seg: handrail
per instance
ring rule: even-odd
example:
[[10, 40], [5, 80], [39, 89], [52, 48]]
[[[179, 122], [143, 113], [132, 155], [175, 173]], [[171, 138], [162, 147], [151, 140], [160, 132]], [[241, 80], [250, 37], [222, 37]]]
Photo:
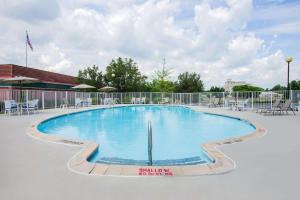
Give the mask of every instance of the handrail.
[[152, 129], [151, 120], [149, 120], [148, 123], [148, 165], [151, 166], [152, 166]]

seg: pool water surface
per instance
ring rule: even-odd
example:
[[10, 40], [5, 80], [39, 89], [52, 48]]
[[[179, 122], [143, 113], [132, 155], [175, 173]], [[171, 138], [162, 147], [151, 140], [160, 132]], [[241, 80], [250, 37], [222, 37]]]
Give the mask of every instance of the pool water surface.
[[148, 165], [148, 122], [151, 121], [153, 138], [153, 161], [154, 165], [174, 165], [189, 164], [210, 163], [214, 162], [200, 146], [205, 143], [236, 137], [240, 137], [251, 133], [255, 131], [255, 127], [248, 122], [234, 118], [206, 113], [198, 112], [186, 107], [180, 106], [165, 106], [139, 105], [137, 106], [128, 106], [99, 109], [75, 113], [54, 118], [44, 121], [38, 125], [38, 130], [46, 134], [57, 135], [65, 139], [88, 140], [93, 141], [99, 144], [99, 150], [89, 158], [89, 162], [97, 162], [111, 164], [123, 164], [144, 165]]

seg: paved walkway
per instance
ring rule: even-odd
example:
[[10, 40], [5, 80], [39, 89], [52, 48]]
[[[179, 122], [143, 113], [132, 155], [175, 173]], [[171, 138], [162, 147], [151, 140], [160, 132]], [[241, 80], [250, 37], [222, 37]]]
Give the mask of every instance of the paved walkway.
[[216, 199], [229, 200], [240, 200], [267, 199], [274, 200], [299, 199], [300, 163], [300, 112], [295, 116], [265, 116], [251, 112], [238, 112], [219, 109], [196, 108], [200, 110], [215, 112], [237, 116], [258, 122], [268, 129], [267, 135], [261, 138], [222, 147], [223, 151], [237, 162], [237, 168], [228, 174], [193, 177], [170, 177], [148, 178], [102, 177], [79, 175], [68, 170], [67, 162], [80, 148], [43, 142], [32, 138], [24, 133], [27, 126], [41, 116], [49, 116], [58, 112], [60, 110], [47, 110], [31, 116], [0, 116], [0, 199], [7, 200], [36, 200], [102, 199], [127, 199], [132, 200], [139, 199], [199, 199], [212, 200]]

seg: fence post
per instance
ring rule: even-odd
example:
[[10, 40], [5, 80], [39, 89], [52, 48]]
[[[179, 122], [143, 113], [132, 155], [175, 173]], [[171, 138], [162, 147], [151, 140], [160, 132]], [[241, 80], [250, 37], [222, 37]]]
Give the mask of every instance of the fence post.
[[254, 105], [253, 96], [253, 92], [251, 92], [251, 103], [252, 111], [254, 109]]
[[192, 105], [192, 94], [190, 93], [189, 97], [190, 95], [190, 105]]
[[[9, 90], [7, 90], [6, 93], [6, 95], [5, 99], [10, 99]], [[21, 102], [23, 100], [21, 99], [20, 101], [17, 99], [18, 102]], [[13, 90], [11, 90], [11, 95], [13, 92]], [[10, 96], [13, 97], [13, 95]], [[20, 96], [21, 96], [21, 95], [20, 94]]]
[[55, 108], [57, 108], [57, 94], [55, 90]]
[[270, 101], [272, 102], [270, 102], [271, 104], [270, 106], [272, 110], [273, 106], [273, 95], [271, 91]]
[[26, 92], [26, 104], [28, 108], [29, 97], [29, 93], [27, 89]]
[[42, 91], [42, 108], [44, 111], [45, 107], [45, 102], [44, 95], [44, 91]]
[[65, 98], [66, 101], [68, 101], [68, 91], [66, 91]]
[[98, 92], [95, 92], [96, 98], [96, 105], [98, 105]]
[[225, 106], [225, 92], [222, 92], [223, 100], [223, 109]]
[[180, 104], [182, 104], [182, 93], [180, 93]]

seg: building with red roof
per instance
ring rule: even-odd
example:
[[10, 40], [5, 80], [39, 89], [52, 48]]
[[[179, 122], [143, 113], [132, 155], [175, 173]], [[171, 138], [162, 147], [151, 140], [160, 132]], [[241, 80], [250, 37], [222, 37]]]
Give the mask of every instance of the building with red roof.
[[[10, 78], [20, 76], [35, 78], [39, 80], [37, 83], [28, 83], [23, 85], [23, 87], [28, 89], [59, 90], [68, 90], [72, 87], [79, 84], [76, 81], [76, 77], [62, 74], [43, 70], [27, 67], [11, 64], [4, 64], [0, 65], [0, 79]], [[3, 88], [9, 88], [17, 86], [5, 83], [0, 83], [0, 89]]]

